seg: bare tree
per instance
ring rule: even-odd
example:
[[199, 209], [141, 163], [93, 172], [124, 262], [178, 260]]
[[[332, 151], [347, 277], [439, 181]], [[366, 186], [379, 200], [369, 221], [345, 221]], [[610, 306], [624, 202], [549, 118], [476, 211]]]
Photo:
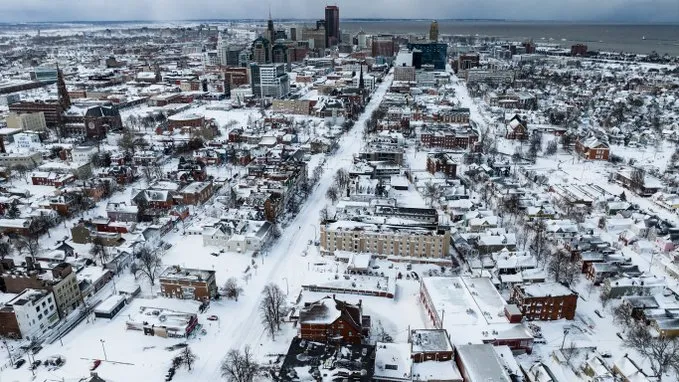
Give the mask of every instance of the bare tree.
[[371, 331], [371, 335], [373, 339], [375, 342], [379, 342], [392, 343], [393, 341], [393, 337], [388, 333], [387, 333], [382, 324], [380, 320], [378, 320], [376, 327], [372, 330]]
[[280, 329], [280, 324], [287, 309], [286, 306], [285, 295], [281, 289], [275, 283], [268, 283], [262, 292], [263, 298], [260, 304], [260, 310], [262, 321], [266, 326], [266, 329], [274, 340], [276, 334]]
[[135, 274], [139, 274], [149, 279], [151, 285], [155, 285], [155, 281], [159, 272], [161, 268], [162, 262], [160, 258], [156, 253], [151, 251], [147, 247], [142, 247], [137, 253], [138, 262]]
[[662, 381], [667, 371], [672, 370], [679, 373], [679, 340], [676, 338], [672, 338], [663, 335], [653, 336], [646, 325], [636, 325], [628, 332], [624, 342], [625, 346], [635, 350], [647, 360], [658, 381]]
[[323, 174], [324, 171], [322, 166], [320, 165], [319, 165], [315, 167], [312, 174], [312, 183], [317, 183], [320, 179]]
[[11, 252], [12, 250], [11, 246], [7, 240], [6, 238], [2, 238], [1, 240], [0, 238], [0, 259], [4, 260]]
[[6, 213], [8, 218], [13, 219], [19, 218], [21, 214], [21, 213], [17, 205], [18, 204], [12, 204]]
[[120, 139], [118, 141], [118, 146], [125, 151], [130, 151], [133, 155], [135, 151], [135, 143], [133, 134], [128, 130], [125, 130], [122, 135]]
[[570, 254], [566, 251], [558, 251], [550, 257], [548, 265], [548, 271], [553, 278], [558, 282], [569, 284], [573, 283], [579, 275], [581, 267], [579, 262], [573, 260]]
[[221, 365], [221, 376], [230, 382], [253, 382], [255, 377], [259, 373], [260, 365], [255, 360], [250, 347], [246, 345], [242, 353], [236, 349], [230, 350], [227, 354]]
[[192, 351], [189, 346], [186, 346], [181, 352], [178, 357], [179, 362], [179, 366], [180, 365], [186, 366], [189, 371], [193, 370], [192, 369], [192, 366], [197, 358], [197, 356]]
[[533, 251], [538, 262], [542, 261], [546, 261], [547, 253], [547, 248], [548, 242], [546, 238], [546, 227], [545, 223], [542, 219], [538, 219], [531, 225], [531, 229], [533, 232], [533, 238], [530, 247]]
[[104, 266], [106, 262], [110, 257], [110, 256], [104, 243], [103, 239], [99, 237], [95, 237], [92, 242], [92, 246], [90, 249], [90, 254], [94, 257], [98, 257], [102, 266]]
[[329, 211], [326, 205], [319, 211], [319, 215], [321, 223], [322, 223], [328, 220], [330, 215]]
[[428, 199], [429, 199], [429, 205], [432, 206], [434, 202], [434, 201], [438, 199], [440, 195], [440, 191], [437, 185], [431, 182], [429, 182], [425, 184], [423, 191], [424, 196]]
[[329, 187], [326, 193], [326, 197], [334, 203], [336, 203], [339, 198], [340, 197], [339, 192], [336, 186], [333, 186]]
[[238, 301], [238, 297], [243, 293], [243, 288], [239, 286], [237, 279], [234, 277], [227, 279], [227, 280], [222, 288], [221, 292], [226, 298], [231, 299]]
[[641, 191], [643, 188], [645, 184], [645, 171], [640, 168], [636, 168], [632, 171], [631, 175], [631, 179], [630, 179], [633, 185], [637, 191]]
[[15, 246], [20, 253], [25, 251], [28, 256], [35, 257], [40, 249], [40, 245], [38, 239], [38, 237], [34, 235], [30, 235], [22, 238], [16, 242]]
[[12, 170], [17, 172], [25, 181], [26, 179], [26, 175], [29, 169], [28, 168], [28, 167], [22, 164], [17, 164], [12, 167]]
[[347, 170], [343, 168], [339, 168], [341, 169], [338, 169], [334, 177], [335, 184], [336, 184], [339, 189], [343, 189], [347, 187], [349, 183], [350, 179], [350, 178], [349, 174]]
[[625, 328], [629, 328], [634, 322], [632, 315], [632, 305], [628, 304], [623, 301], [621, 304], [612, 309], [614, 322], [624, 327]]

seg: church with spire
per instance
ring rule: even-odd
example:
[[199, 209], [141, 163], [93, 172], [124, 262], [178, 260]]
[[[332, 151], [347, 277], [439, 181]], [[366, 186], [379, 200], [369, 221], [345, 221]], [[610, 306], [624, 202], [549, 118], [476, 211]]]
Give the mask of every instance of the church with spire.
[[9, 105], [10, 112], [21, 114], [43, 113], [47, 127], [61, 137], [77, 137], [89, 140], [99, 140], [105, 137], [108, 131], [122, 129], [122, 121], [117, 107], [110, 102], [104, 102], [96, 100], [86, 100], [74, 105], [69, 94], [63, 72], [57, 63], [56, 67], [57, 73], [57, 100], [20, 101]]

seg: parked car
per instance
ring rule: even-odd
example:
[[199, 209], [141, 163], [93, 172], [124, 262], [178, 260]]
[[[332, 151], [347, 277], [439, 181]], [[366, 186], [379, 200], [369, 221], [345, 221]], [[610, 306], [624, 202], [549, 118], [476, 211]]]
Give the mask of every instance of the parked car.
[[26, 362], [26, 360], [24, 359], [18, 359], [14, 364], [14, 368], [17, 369], [23, 366]]
[[218, 320], [218, 316], [214, 315], [209, 315], [211, 316], [207, 317], [207, 320], [212, 321], [216, 321]]

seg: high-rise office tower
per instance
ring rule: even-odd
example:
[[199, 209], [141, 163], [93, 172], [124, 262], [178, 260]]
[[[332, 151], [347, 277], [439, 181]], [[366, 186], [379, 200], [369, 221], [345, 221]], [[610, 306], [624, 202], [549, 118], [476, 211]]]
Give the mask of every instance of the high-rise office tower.
[[337, 45], [340, 41], [341, 38], [339, 28], [339, 8], [336, 6], [326, 6], [325, 11], [326, 43], [328, 47]]
[[438, 40], [439, 32], [439, 26], [437, 21], [435, 20], [431, 23], [430, 27], [429, 38], [431, 41], [436, 41]]

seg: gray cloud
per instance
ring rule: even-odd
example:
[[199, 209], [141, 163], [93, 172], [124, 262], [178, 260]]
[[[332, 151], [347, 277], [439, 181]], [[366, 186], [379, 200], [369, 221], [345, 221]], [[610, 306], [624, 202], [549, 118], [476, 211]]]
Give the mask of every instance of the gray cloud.
[[[342, 18], [456, 18], [483, 18], [525, 20], [660, 22], [679, 22], [679, 0], [569, 0], [475, 0], [344, 0], [339, 3]], [[67, 0], [0, 0], [0, 22], [126, 20], [173, 20], [202, 19], [267, 18], [269, 3], [274, 18], [322, 18], [325, 3], [314, 0], [283, 0], [275, 1], [253, 0], [89, 0], [85, 1]]]

